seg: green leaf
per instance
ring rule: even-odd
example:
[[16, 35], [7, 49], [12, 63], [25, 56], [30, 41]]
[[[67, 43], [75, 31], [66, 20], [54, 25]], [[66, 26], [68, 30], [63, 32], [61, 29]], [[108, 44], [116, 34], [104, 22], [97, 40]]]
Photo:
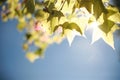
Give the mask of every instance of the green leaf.
[[50, 3], [50, 4], [47, 9], [48, 9], [48, 12], [51, 13], [53, 12], [51, 11], [55, 9], [55, 7], [54, 3]]
[[97, 27], [93, 29], [92, 40], [92, 44], [97, 41], [101, 38], [106, 42], [104, 43], [106, 43], [114, 49], [114, 43], [113, 36], [113, 32], [117, 29], [114, 25], [109, 33], [108, 31], [108, 34], [107, 35]]
[[114, 26], [114, 22], [110, 21], [111, 20], [108, 20], [104, 21], [104, 22], [101, 26], [100, 24], [100, 29], [107, 34], [109, 31], [110, 33], [111, 28]]
[[68, 28], [69, 24], [70, 23], [66, 22], [62, 24], [62, 27], [66, 29]]
[[17, 26], [17, 28], [19, 31], [23, 31], [24, 27], [25, 29], [26, 23], [27, 22], [19, 22]]
[[76, 0], [74, 5], [72, 9], [72, 14], [74, 12], [76, 8], [80, 8], [80, 6], [79, 2], [80, 4], [79, 0]]
[[26, 57], [29, 61], [33, 63], [36, 59], [39, 59], [39, 56], [36, 54], [32, 52], [28, 52], [26, 55]]
[[50, 5], [52, 3], [56, 3], [58, 1], [56, 0], [47, 0], [49, 1], [48, 5]]
[[27, 0], [27, 2], [25, 4], [25, 8], [27, 8], [27, 13], [32, 13], [30, 14], [34, 13], [35, 9], [35, 0]]
[[54, 27], [55, 29], [56, 25], [58, 25], [58, 18], [57, 17], [53, 17], [50, 22], [50, 25], [51, 33], [55, 32], [54, 31]]
[[23, 46], [22, 46], [25, 51], [27, 51], [29, 49], [29, 45], [26, 43], [24, 43]]
[[44, 53], [47, 47], [47, 44], [45, 43], [40, 44], [43, 45], [35, 51], [35, 54], [39, 56], [40, 58], [44, 58]]
[[91, 44], [95, 43], [97, 41], [101, 38], [102, 38], [103, 34], [103, 31], [102, 31], [96, 26], [97, 27], [89, 26], [93, 28], [92, 36], [92, 40]]
[[110, 20], [116, 23], [120, 23], [120, 13], [118, 12], [114, 14], [107, 18]]
[[37, 55], [41, 57], [45, 56], [44, 55], [43, 49], [40, 48], [36, 50], [35, 53]]
[[93, 7], [94, 15], [96, 18], [97, 20], [102, 13], [103, 11], [103, 13], [107, 13], [107, 11], [105, 7], [102, 2], [102, 0], [93, 0]]
[[74, 30], [72, 29], [74, 29], [80, 33], [81, 35], [82, 33], [82, 32], [79, 26], [75, 23], [71, 23], [68, 25], [68, 29]]
[[38, 9], [35, 13], [35, 17], [37, 18], [38, 17], [43, 18], [45, 13], [44, 11], [40, 9], [39, 11]]
[[60, 11], [54, 10], [53, 9], [52, 14], [50, 14], [47, 20], [48, 21], [50, 21], [50, 25], [51, 33], [54, 32], [55, 29], [54, 29], [58, 24], [59, 21], [62, 16], [64, 16], [62, 12]]
[[65, 34], [67, 38], [69, 45], [70, 47], [75, 37], [76, 36], [72, 30], [66, 29], [65, 32]]
[[75, 30], [79, 32], [81, 34], [83, 34], [80, 28], [77, 24], [72, 22], [73, 23], [66, 22], [65, 23], [55, 26], [54, 31], [60, 26], [63, 27], [63, 30], [67, 29], [71, 30]]
[[107, 15], [105, 13], [103, 16], [104, 21], [103, 24], [101, 24], [99, 28], [104, 32], [107, 34], [109, 32], [110, 32], [112, 27], [113, 27], [115, 23], [109, 20], [108, 19]]
[[29, 33], [26, 33], [25, 38], [26, 36], [26, 40], [28, 40], [33, 36]]
[[110, 32], [106, 35], [102, 36], [102, 38], [105, 42], [106, 43], [114, 49], [115, 49], [114, 46], [114, 41], [113, 36], [113, 32]]
[[70, 0], [67, 0], [67, 4], [69, 5], [70, 4]]
[[106, 14], [108, 18], [113, 15], [117, 13], [119, 13], [119, 11], [116, 7], [108, 6], [107, 9], [108, 13]]
[[54, 10], [53, 10], [52, 14], [54, 17], [58, 17], [58, 19], [59, 19], [65, 15], [60, 11]]
[[92, 6], [92, 1], [90, 0], [81, 0], [80, 5], [80, 7], [85, 7], [91, 14]]
[[42, 10], [40, 9], [35, 12], [35, 16], [37, 19], [44, 20], [48, 18], [48, 14]]
[[62, 12], [61, 11], [53, 10], [52, 9], [52, 14], [51, 12], [47, 20], [48, 21], [52, 20], [53, 17], [58, 17], [58, 20], [60, 20], [60, 18], [64, 16]]
[[6, 22], [7, 20], [8, 22], [8, 16], [5, 14], [1, 14], [2, 20]]

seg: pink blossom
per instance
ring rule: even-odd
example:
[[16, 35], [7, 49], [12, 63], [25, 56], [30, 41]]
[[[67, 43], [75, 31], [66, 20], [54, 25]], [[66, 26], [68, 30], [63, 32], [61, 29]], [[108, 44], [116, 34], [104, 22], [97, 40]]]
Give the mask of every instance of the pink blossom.
[[34, 26], [35, 31], [40, 31], [45, 32], [45, 29], [41, 23], [37, 22], [36, 22]]
[[35, 25], [34, 29], [36, 30], [34, 31], [40, 31], [41, 30], [41, 26]]

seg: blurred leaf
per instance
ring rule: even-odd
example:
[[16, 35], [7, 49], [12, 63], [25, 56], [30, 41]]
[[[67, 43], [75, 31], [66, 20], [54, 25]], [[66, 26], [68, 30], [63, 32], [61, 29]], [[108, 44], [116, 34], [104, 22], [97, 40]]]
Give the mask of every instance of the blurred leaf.
[[7, 0], [0, 0], [0, 5], [1, 5]]
[[8, 16], [4, 14], [1, 14], [2, 20], [6, 22], [7, 20], [8, 22]]
[[64, 16], [62, 12], [61, 11], [53, 10], [52, 13], [51, 12], [47, 20], [48, 21], [52, 20], [53, 17], [58, 17], [58, 20], [60, 20], [60, 18]]
[[33, 63], [35, 60], [39, 58], [40, 57], [36, 54], [32, 52], [28, 52], [26, 55], [26, 57], [29, 61]]
[[37, 55], [42, 58], [44, 57], [44, 49], [40, 48], [36, 50], [35, 53]]
[[27, 8], [27, 13], [32, 13], [30, 14], [34, 13], [35, 9], [35, 0], [27, 0], [27, 2], [25, 4], [25, 8]]
[[58, 18], [57, 17], [53, 17], [50, 22], [50, 25], [51, 33], [54, 32], [54, 29], [57, 24], [58, 26]]
[[30, 46], [26, 43], [23, 44], [23, 48], [26, 52], [27, 51], [29, 47]]
[[33, 36], [29, 33], [26, 33], [25, 38], [26, 36], [26, 40], [28, 40]]
[[35, 12], [35, 17], [41, 20], [44, 20], [48, 18], [48, 14], [42, 10], [40, 9]]
[[70, 0], [67, 0], [67, 4], [69, 5], [70, 4]]
[[20, 22], [17, 24], [17, 28], [19, 31], [23, 31], [24, 27], [25, 29], [26, 23], [27, 22]]
[[38, 9], [35, 13], [35, 17], [37, 18], [38, 17], [43, 18], [45, 13], [44, 11], [40, 9], [39, 11]]

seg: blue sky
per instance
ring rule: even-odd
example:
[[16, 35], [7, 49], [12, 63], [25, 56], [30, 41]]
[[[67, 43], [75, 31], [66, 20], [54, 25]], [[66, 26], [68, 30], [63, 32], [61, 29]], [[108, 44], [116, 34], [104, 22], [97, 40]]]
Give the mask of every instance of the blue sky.
[[[40, 60], [35, 61], [34, 63], [30, 63], [25, 57], [25, 53], [22, 49], [22, 45], [24, 37], [24, 33], [19, 33], [16, 28], [17, 21], [13, 20], [7, 21], [9, 22], [4, 23], [0, 21], [0, 80], [120, 80], [120, 63], [118, 59], [118, 55], [111, 47], [104, 43], [104, 42], [101, 38], [99, 41], [92, 45], [90, 43], [91, 35], [91, 31], [89, 31], [85, 34], [90, 38], [88, 39], [86, 39], [82, 37], [76, 37], [70, 48], [66, 39], [60, 45], [56, 44], [53, 44], [49, 46], [45, 53], [45, 58]], [[120, 38], [116, 39], [116, 44], [119, 44], [117, 43], [120, 39]]]

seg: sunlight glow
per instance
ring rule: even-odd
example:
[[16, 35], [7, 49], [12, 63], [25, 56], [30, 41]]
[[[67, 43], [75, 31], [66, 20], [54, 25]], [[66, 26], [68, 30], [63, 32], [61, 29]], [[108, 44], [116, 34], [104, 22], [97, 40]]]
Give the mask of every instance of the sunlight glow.
[[98, 22], [95, 21], [91, 23], [89, 27], [93, 29], [98, 27]]

